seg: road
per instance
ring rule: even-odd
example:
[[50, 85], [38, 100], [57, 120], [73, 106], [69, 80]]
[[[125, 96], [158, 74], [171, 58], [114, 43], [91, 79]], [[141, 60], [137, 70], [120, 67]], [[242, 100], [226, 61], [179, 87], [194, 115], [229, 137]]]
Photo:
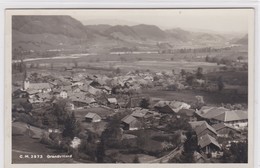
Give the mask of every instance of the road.
[[177, 154], [181, 154], [181, 153], [183, 150], [183, 145], [179, 146], [181, 147], [176, 147], [176, 148], [166, 155], [163, 156], [159, 158], [148, 162], [149, 163], [168, 163], [168, 161], [175, 157]]

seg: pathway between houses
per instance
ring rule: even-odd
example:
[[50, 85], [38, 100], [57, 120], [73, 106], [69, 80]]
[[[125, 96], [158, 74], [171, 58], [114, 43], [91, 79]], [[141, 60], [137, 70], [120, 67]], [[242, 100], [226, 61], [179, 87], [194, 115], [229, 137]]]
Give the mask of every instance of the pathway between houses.
[[160, 158], [153, 160], [152, 160], [147, 163], [168, 163], [169, 160], [175, 157], [175, 156], [183, 151], [183, 145], [177, 147], [176, 148], [166, 155], [165, 155]]

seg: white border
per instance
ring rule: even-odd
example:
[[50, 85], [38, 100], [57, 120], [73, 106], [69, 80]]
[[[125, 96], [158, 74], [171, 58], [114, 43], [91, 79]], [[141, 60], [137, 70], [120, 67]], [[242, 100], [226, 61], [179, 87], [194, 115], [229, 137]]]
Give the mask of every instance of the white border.
[[[221, 8], [238, 7], [251, 7], [255, 8], [256, 15], [255, 19], [256, 21], [255, 30], [255, 49], [256, 53], [255, 62], [255, 79], [259, 79], [260, 75], [259, 67], [260, 59], [258, 58], [259, 50], [258, 44], [259, 36], [258, 30], [259, 26], [259, 11], [258, 13], [259, 2], [255, 1], [216, 1], [192, 1], [188, 0], [178, 1], [154, 1], [152, 0], [148, 1], [142, 0], [136, 1], [124, 1], [120, 0], [114, 1], [101, 0], [97, 1], [76, 1], [70, 2], [67, 0], [61, 1], [56, 0], [56, 1], [47, 0], [49, 1], [28, 1], [24, 2], [20, 0], [12, 1], [7, 0], [4, 2], [0, 2], [0, 12], [1, 10], [0, 19], [0, 23], [2, 23], [0, 27], [0, 32], [3, 34], [0, 37], [0, 65], [1, 69], [0, 78], [4, 82], [4, 25], [4, 10], [8, 8], [120, 8], [118, 7], [125, 8], [183, 8], [216, 8], [223, 7]], [[256, 86], [259, 86], [259, 80], [255, 80], [255, 95], [256, 95], [254, 104], [256, 113], [255, 114], [255, 128], [254, 153], [255, 157], [254, 162], [254, 167], [260, 166], [259, 158], [260, 154], [260, 149], [258, 143], [260, 139], [259, 131], [260, 127], [259, 120], [260, 122], [260, 115], [256, 112], [260, 110], [259, 99], [259, 88]], [[0, 115], [0, 118], [2, 118], [2, 124], [0, 128], [1, 139], [1, 143], [0, 149], [4, 149], [4, 135], [3, 137], [4, 129], [3, 125], [4, 115], [3, 116], [4, 108], [4, 83], [1, 83], [1, 87], [0, 94], [1, 94], [0, 101], [0, 108], [2, 108]], [[0, 154], [0, 163], [4, 163], [4, 154], [2, 151]]]

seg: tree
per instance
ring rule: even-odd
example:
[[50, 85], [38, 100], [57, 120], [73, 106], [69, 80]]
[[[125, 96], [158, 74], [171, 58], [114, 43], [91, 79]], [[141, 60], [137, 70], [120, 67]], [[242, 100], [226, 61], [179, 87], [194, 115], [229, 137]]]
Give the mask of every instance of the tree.
[[234, 160], [235, 158], [234, 162], [237, 163], [247, 163], [248, 161], [248, 142], [246, 141], [247, 142], [243, 142], [233, 143], [231, 145], [230, 150], [232, 154], [233, 156], [234, 154]]
[[206, 62], [210, 62], [210, 58], [209, 60], [210, 56], [209, 58], [208, 54], [205, 58], [205, 59]]
[[104, 162], [105, 150], [105, 146], [102, 140], [98, 145], [97, 147], [96, 154], [97, 162], [99, 163], [103, 163]]
[[203, 68], [202, 67], [198, 67], [197, 69], [196, 76], [197, 79], [202, 79], [204, 77], [203, 72]]
[[222, 91], [224, 87], [223, 77], [221, 76], [219, 76], [217, 82], [219, 92], [220, 91]]
[[115, 72], [116, 74], [120, 74], [121, 73], [121, 69], [119, 67], [117, 68], [116, 68]]
[[63, 125], [65, 123], [65, 119], [66, 120], [69, 113], [69, 111], [67, 107], [68, 105], [69, 100], [67, 99], [56, 99], [56, 101], [53, 105], [53, 115], [56, 116], [58, 124], [57, 122], [58, 125]]
[[64, 124], [63, 136], [66, 137], [70, 137], [72, 140], [79, 132], [79, 127], [75, 117], [75, 115], [73, 111], [69, 116], [68, 114]]
[[185, 76], [186, 75], [186, 71], [183, 69], [181, 69], [181, 76]]
[[174, 76], [175, 72], [175, 71], [176, 70], [172, 69], [172, 73]]
[[223, 152], [223, 156], [221, 157], [221, 161], [225, 163], [247, 163], [248, 161], [248, 143], [246, 140], [245, 142], [231, 143], [230, 149], [228, 151], [226, 148]]
[[193, 75], [189, 75], [186, 79], [186, 81], [191, 87], [192, 85], [194, 80], [194, 76]]
[[185, 163], [192, 163], [194, 162], [194, 158], [193, 157], [194, 151], [198, 150], [197, 149], [197, 140], [196, 133], [193, 131], [188, 131], [186, 134], [187, 139], [186, 140], [183, 146], [184, 148], [184, 150], [182, 154], [183, 155], [182, 162]]
[[133, 160], [133, 163], [140, 163], [138, 156], [136, 155]]
[[140, 107], [144, 108], [148, 108], [149, 104], [150, 106], [149, 99], [147, 98], [143, 98], [140, 103]]
[[[120, 120], [116, 118], [111, 118], [111, 120], [108, 125], [106, 129], [102, 132], [101, 137], [101, 142], [106, 148], [106, 146], [111, 147], [118, 148], [120, 145], [123, 133], [120, 127]], [[116, 117], [115, 115], [114, 117]]]

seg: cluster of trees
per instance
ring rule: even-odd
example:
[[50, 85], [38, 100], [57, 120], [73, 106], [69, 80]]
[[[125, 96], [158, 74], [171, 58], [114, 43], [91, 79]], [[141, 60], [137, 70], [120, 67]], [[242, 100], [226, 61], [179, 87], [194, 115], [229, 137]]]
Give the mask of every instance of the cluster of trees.
[[186, 135], [186, 140], [183, 145], [183, 151], [180, 156], [176, 157], [172, 158], [174, 159], [169, 160], [169, 163], [193, 163], [195, 162], [194, 157], [194, 153], [197, 149], [198, 148], [197, 143], [197, 137], [195, 132], [193, 131], [187, 131], [185, 135]]
[[[203, 72], [203, 68], [202, 67], [198, 67], [196, 71], [194, 73], [186, 72], [183, 68], [180, 73], [180, 74], [186, 81], [186, 82], [189, 86], [196, 87], [196, 80], [204, 80], [204, 82], [198, 86], [202, 86], [206, 88], [208, 84], [206, 81], [206, 78]], [[223, 77], [221, 76], [220, 75], [217, 79], [216, 83], [219, 91], [223, 90], [225, 86], [224, 83]]]
[[189, 48], [177, 49], [176, 52], [183, 53], [205, 53], [216, 52], [220, 52], [224, 50], [229, 50], [231, 49], [227, 47], [223, 48], [218, 48], [220, 49], [216, 48], [209, 47], [205, 47], [203, 48], [194, 48], [196, 49]]
[[208, 55], [205, 57], [205, 61], [208, 62], [217, 63], [218, 65], [222, 64], [227, 65], [233, 65], [231, 64], [235, 61], [227, 58], [222, 58], [224, 57], [220, 58], [220, 56], [210, 57]]
[[246, 140], [245, 142], [231, 143], [231, 146], [229, 150], [224, 150], [223, 157], [222, 155], [221, 161], [225, 163], [247, 163], [248, 161], [248, 143]]

